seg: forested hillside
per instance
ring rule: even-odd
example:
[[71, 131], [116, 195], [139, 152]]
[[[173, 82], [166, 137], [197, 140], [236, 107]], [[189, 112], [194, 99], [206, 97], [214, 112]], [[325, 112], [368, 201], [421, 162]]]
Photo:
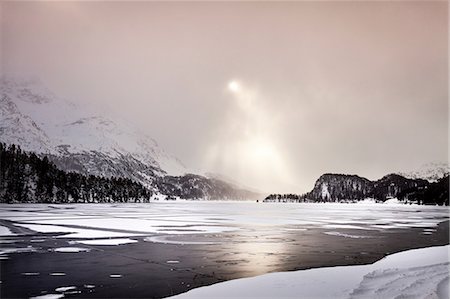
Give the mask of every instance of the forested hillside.
[[397, 174], [389, 174], [376, 181], [371, 181], [365, 178], [354, 175], [336, 174], [323, 174], [316, 182], [313, 189], [309, 192], [301, 195], [291, 194], [272, 194], [266, 197], [264, 201], [269, 202], [351, 202], [355, 202], [370, 198], [379, 202], [383, 202], [391, 198], [396, 198], [405, 202], [413, 202], [421, 204], [440, 205], [449, 205], [449, 177], [448, 175], [435, 182], [431, 182], [421, 179], [409, 179]]
[[91, 175], [86, 176], [78, 173], [68, 172], [57, 169], [56, 166], [45, 157], [41, 158], [33, 153], [27, 153], [21, 150], [19, 146], [0, 143], [0, 202], [5, 203], [23, 202], [46, 203], [93, 202], [148, 202], [151, 196], [151, 192], [138, 183], [126, 178], [107, 178]]

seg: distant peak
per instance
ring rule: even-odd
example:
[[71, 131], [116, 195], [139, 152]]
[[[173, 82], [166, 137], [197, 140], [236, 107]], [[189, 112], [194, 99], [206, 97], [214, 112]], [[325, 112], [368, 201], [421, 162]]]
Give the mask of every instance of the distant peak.
[[448, 162], [433, 161], [433, 162], [426, 163], [416, 170], [401, 172], [397, 173], [407, 178], [416, 179], [423, 179], [427, 180], [431, 182], [435, 182], [449, 174], [450, 170]]

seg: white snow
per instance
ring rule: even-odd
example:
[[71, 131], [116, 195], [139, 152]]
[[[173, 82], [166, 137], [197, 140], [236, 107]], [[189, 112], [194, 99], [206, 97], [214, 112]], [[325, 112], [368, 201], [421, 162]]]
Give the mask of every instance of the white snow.
[[76, 243], [79, 243], [89, 245], [120, 245], [125, 244], [136, 243], [139, 241], [127, 238], [119, 238], [117, 239], [110, 239], [90, 240], [84, 240], [76, 241]]
[[322, 183], [321, 190], [321, 198], [324, 199], [328, 199], [330, 198], [330, 194], [328, 190], [328, 186], [327, 183]]
[[52, 250], [55, 252], [66, 253], [70, 253], [87, 252], [91, 250], [87, 248], [73, 247], [59, 247], [61, 248], [56, 248]]
[[399, 173], [399, 174], [404, 176], [408, 178], [417, 179], [419, 178], [427, 180], [431, 182], [435, 182], [444, 177], [450, 173], [450, 167], [448, 162], [441, 162], [435, 161], [428, 163], [424, 164], [417, 169]]
[[78, 287], [74, 286], [68, 286], [66, 287], [59, 287], [54, 290], [57, 292], [64, 292], [72, 290], [74, 290]]
[[16, 235], [10, 231], [10, 229], [4, 226], [0, 226], [0, 236], [11, 236]]
[[401, 201], [396, 198], [391, 198], [387, 200], [383, 203], [386, 204], [404, 204]]
[[332, 267], [298, 271], [267, 274], [255, 277], [239, 279], [216, 284], [211, 286], [194, 289], [188, 292], [170, 298], [321, 298], [448, 298], [449, 262], [449, 255], [450, 245], [412, 250], [390, 255], [371, 265]]

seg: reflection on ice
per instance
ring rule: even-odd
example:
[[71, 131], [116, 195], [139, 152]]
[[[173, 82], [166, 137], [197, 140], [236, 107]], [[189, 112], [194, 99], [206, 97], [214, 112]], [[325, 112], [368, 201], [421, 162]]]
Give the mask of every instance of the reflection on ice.
[[[271, 272], [271, 267], [281, 262], [281, 257], [277, 252], [283, 252], [285, 244], [284, 242], [264, 242], [260, 243], [248, 242], [239, 242], [234, 244], [233, 248], [235, 251], [244, 253], [236, 257], [237, 262], [239, 263], [239, 267], [244, 271], [253, 275], [257, 275], [262, 273]], [[241, 256], [244, 260], [238, 260]]]

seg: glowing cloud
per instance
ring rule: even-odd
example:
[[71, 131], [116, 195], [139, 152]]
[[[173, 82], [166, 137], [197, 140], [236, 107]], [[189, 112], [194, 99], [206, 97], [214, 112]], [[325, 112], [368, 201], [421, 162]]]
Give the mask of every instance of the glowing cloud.
[[258, 90], [243, 83], [233, 80], [228, 83], [227, 88], [231, 93], [231, 109], [224, 122], [220, 132], [216, 135], [217, 139], [213, 141], [209, 150], [207, 159], [208, 167], [224, 173], [232, 173], [236, 180], [245, 182], [251, 187], [264, 191], [268, 191], [280, 184], [291, 185], [291, 177], [276, 138], [276, 133], [278, 129], [276, 122], [264, 105], [265, 99]]

